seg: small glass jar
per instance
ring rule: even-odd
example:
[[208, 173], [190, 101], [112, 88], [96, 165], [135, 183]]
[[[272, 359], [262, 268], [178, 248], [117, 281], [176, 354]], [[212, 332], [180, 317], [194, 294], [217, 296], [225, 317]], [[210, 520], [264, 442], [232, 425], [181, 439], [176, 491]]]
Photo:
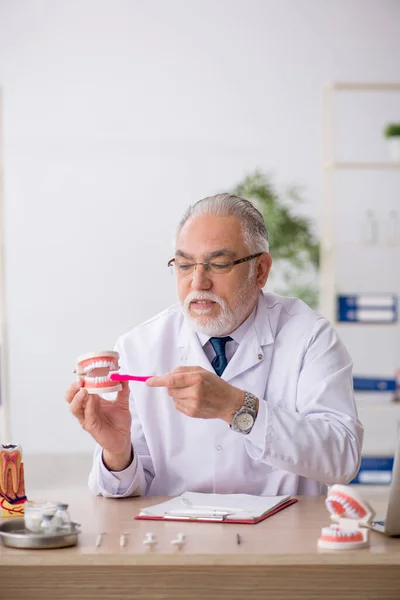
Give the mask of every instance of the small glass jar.
[[41, 533], [45, 534], [46, 535], [51, 535], [55, 532], [54, 515], [55, 514], [49, 513], [44, 513], [43, 516], [41, 524]]
[[54, 515], [57, 508], [55, 504], [47, 501], [35, 501], [29, 500], [25, 502], [24, 509], [24, 517], [25, 527], [32, 532], [37, 533], [41, 533], [41, 526], [43, 518], [43, 514], [46, 513]]
[[68, 510], [68, 504], [63, 503], [59, 503], [54, 517], [54, 524], [57, 529], [64, 530], [69, 530], [71, 527], [71, 521], [70, 516]]

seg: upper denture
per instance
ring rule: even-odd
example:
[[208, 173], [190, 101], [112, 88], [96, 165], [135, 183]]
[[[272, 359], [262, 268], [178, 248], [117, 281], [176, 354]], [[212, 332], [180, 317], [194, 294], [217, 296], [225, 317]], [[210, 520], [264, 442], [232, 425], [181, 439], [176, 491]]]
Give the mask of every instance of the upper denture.
[[[367, 513], [363, 506], [361, 505], [354, 499], [338, 492], [330, 494], [326, 501], [331, 507], [335, 514], [339, 514], [343, 516], [347, 516], [351, 518], [363, 518]], [[340, 511], [338, 506], [342, 506], [342, 510]]]

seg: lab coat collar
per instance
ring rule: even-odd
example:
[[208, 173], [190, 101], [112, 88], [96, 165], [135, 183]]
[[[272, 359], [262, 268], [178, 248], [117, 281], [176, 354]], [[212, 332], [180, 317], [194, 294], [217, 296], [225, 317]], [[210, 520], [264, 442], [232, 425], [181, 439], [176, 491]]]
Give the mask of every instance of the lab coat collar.
[[[223, 379], [229, 380], [264, 360], [264, 347], [274, 343], [274, 331], [272, 326], [266, 298], [263, 292], [260, 292], [256, 309], [255, 317], [244, 338], [226, 368], [222, 376]], [[177, 346], [181, 349], [180, 358], [180, 366], [199, 366], [209, 371], [214, 372], [214, 371], [203, 349], [200, 341], [198, 337], [184, 318], [178, 338]]]

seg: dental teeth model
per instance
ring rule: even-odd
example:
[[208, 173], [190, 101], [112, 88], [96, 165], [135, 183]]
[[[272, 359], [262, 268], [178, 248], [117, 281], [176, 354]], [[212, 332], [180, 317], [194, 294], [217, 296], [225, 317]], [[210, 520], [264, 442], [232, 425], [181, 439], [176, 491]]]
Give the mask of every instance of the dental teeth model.
[[0, 445], [0, 517], [20, 517], [24, 515], [24, 506], [27, 499], [25, 495], [24, 468], [22, 457], [22, 450], [20, 446], [11, 444], [7, 445]]
[[91, 394], [97, 394], [117, 392], [121, 390], [122, 386], [120, 383], [111, 381], [109, 377], [110, 372], [119, 370], [119, 366], [118, 362], [119, 358], [119, 353], [112, 351], [101, 351], [101, 352], [85, 354], [78, 357], [76, 372], [79, 378], [83, 380], [85, 389]]
[[171, 541], [170, 543], [179, 549], [181, 549], [185, 543], [186, 542], [186, 538], [185, 534], [181, 533], [178, 533], [176, 538], [172, 540]]
[[155, 536], [153, 533], [149, 532], [147, 532], [145, 537], [143, 541], [143, 544], [147, 546], [149, 549], [153, 549], [154, 546], [157, 545], [157, 541]]
[[331, 519], [335, 523], [327, 527], [322, 528], [320, 537], [318, 540], [318, 547], [322, 549], [347, 550], [365, 547], [369, 547], [369, 525], [376, 514], [370, 505], [359, 497], [356, 491], [349, 486], [341, 485], [333, 485], [329, 491], [325, 503], [328, 510], [331, 514]]

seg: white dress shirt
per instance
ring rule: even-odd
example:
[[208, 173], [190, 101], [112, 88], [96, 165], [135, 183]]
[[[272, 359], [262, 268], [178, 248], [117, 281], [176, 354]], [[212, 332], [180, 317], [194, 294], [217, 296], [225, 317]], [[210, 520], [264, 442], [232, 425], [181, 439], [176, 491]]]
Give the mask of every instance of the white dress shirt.
[[[255, 311], [232, 336], [234, 341], [227, 344], [229, 362], [221, 378], [239, 388], [254, 393], [259, 399], [259, 409], [255, 424], [250, 434], [245, 435], [232, 431], [227, 423], [219, 419], [198, 419], [189, 417], [177, 411], [165, 388], [150, 388], [143, 383], [131, 382], [132, 439], [135, 459], [123, 472], [109, 472], [102, 462], [102, 449], [97, 445], [88, 484], [94, 493], [110, 497], [138, 495], [177, 495], [186, 491], [267, 495], [325, 493], [327, 484], [348, 483], [358, 472], [364, 430], [358, 419], [353, 393], [352, 362], [332, 325], [324, 318], [299, 300], [261, 293]], [[215, 354], [206, 336], [194, 333], [184, 319], [180, 305], [175, 305], [121, 337], [116, 344], [122, 371], [137, 375], [164, 374], [180, 365], [201, 367], [213, 371], [210, 362]], [[207, 356], [207, 344], [213, 352]]]
[[[254, 320], [255, 312], [255, 308], [247, 319], [233, 332], [228, 335], [233, 339], [227, 342], [225, 348], [225, 353], [228, 363], [231, 359], [245, 336], [247, 331]], [[211, 365], [211, 363], [215, 356], [215, 352], [212, 345], [209, 341], [211, 336], [203, 333], [196, 333], [200, 341], [202, 347]]]

